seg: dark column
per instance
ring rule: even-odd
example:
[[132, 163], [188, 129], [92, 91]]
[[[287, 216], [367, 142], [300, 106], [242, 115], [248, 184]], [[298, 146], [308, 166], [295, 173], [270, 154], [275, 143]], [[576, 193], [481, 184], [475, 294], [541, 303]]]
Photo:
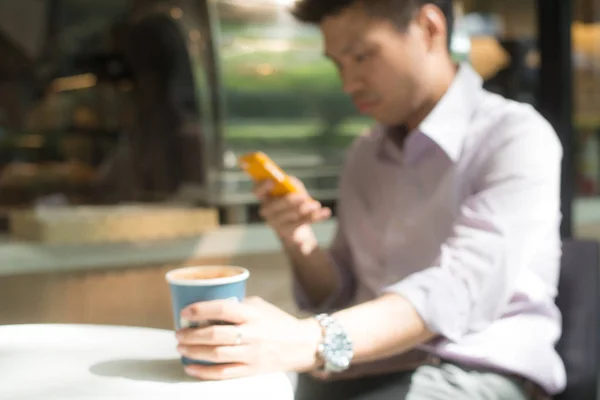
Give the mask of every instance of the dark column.
[[540, 83], [537, 103], [539, 110], [550, 122], [557, 132], [563, 145], [564, 151], [561, 194], [563, 218], [561, 233], [564, 237], [572, 237], [572, 206], [575, 193], [574, 136], [572, 120], [573, 112], [572, 90], [571, 33], [572, 11], [572, 2], [568, 0], [536, 0], [538, 13], [538, 25], [539, 47], [541, 55]]

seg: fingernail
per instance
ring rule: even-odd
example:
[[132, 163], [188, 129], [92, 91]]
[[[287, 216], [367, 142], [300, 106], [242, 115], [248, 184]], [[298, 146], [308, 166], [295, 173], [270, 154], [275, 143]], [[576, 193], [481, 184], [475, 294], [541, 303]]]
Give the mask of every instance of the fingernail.
[[183, 329], [190, 328], [192, 325], [191, 321], [185, 318], [180, 318], [180, 328]]
[[306, 207], [306, 211], [308, 212], [312, 212], [318, 209], [319, 208], [319, 204], [315, 202], [310, 202]]
[[190, 318], [193, 314], [192, 310], [188, 308], [186, 308], [182, 310], [180, 315], [181, 315], [182, 318]]

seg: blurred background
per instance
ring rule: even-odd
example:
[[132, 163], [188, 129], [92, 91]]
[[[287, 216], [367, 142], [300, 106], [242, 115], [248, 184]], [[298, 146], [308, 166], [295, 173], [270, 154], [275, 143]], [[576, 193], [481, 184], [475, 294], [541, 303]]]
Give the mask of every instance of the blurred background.
[[[251, 266], [266, 279], [255, 279], [249, 290], [291, 309], [288, 286], [281, 284], [289, 280], [277, 241], [259, 221], [249, 179], [238, 168], [235, 157], [247, 151], [263, 150], [287, 171], [303, 180], [314, 197], [336, 210], [337, 182], [347, 146], [372, 123], [357, 113], [342, 91], [334, 68], [323, 56], [319, 30], [295, 22], [286, 10], [294, 0], [0, 0], [0, 305], [0, 324], [28, 321], [134, 323], [151, 326], [171, 326], [162, 273], [170, 267], [189, 263], [236, 262]], [[471, 63], [484, 78], [487, 89], [534, 105], [554, 124], [565, 149], [563, 189], [564, 236], [600, 238], [600, 0], [464, 0], [455, 2], [457, 18], [452, 45], [453, 58]], [[118, 294], [120, 286], [129, 297], [130, 308], [104, 298], [107, 288]], [[317, 226], [318, 237], [326, 243], [334, 224]], [[146, 315], [138, 311], [153, 305], [165, 312]], [[128, 279], [139, 283], [139, 291], [131, 291]], [[197, 218], [196, 229], [189, 228], [191, 218]]]

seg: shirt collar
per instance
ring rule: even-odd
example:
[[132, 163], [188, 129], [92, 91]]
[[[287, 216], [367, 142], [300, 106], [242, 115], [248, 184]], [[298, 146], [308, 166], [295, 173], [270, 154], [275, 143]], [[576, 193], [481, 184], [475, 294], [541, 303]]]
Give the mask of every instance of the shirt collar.
[[418, 157], [423, 148], [423, 141], [417, 138], [422, 135], [432, 141], [455, 163], [459, 158], [467, 132], [469, 123], [476, 106], [476, 97], [484, 81], [468, 63], [462, 63], [451, 85], [442, 98], [415, 131], [411, 132], [405, 140], [404, 149], [401, 151], [390, 144], [389, 138], [384, 138], [383, 143], [388, 156], [398, 160], [403, 159], [409, 163]]
[[484, 81], [468, 63], [462, 63], [459, 68], [457, 74], [448, 90], [432, 111], [419, 126], [418, 130], [437, 144], [453, 162], [457, 161], [460, 155], [469, 124], [476, 106], [476, 99]]

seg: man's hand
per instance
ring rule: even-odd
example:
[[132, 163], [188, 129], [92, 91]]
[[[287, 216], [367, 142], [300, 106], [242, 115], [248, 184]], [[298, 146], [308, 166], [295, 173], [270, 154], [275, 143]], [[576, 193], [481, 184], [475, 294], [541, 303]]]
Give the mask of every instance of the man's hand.
[[214, 325], [198, 329], [183, 329], [177, 332], [178, 350], [184, 357], [218, 363], [214, 365], [193, 365], [186, 367], [186, 372], [191, 376], [208, 380], [223, 380], [265, 373], [284, 371], [308, 371], [317, 367], [317, 347], [321, 340], [321, 328], [314, 319], [300, 320], [258, 298], [249, 298], [242, 303], [226, 300], [220, 300], [193, 304], [182, 311], [181, 318], [201, 323], [208, 320], [224, 321], [234, 325]]
[[290, 261], [295, 275], [311, 303], [316, 305], [321, 304], [334, 293], [337, 283], [337, 277], [331, 260], [327, 252], [322, 250], [311, 226], [312, 223], [320, 222], [330, 218], [332, 214], [330, 208], [325, 208], [317, 201], [311, 198], [303, 184], [297, 178], [291, 177], [294, 184], [299, 190], [295, 193], [280, 197], [274, 197], [270, 195], [274, 183], [270, 181], [259, 182], [253, 191], [261, 203], [260, 214], [273, 229], [279, 237]]
[[291, 177], [294, 183], [299, 189], [299, 191], [282, 197], [273, 197], [269, 194], [273, 186], [272, 181], [264, 181], [257, 184], [254, 190], [254, 193], [261, 203], [260, 214], [265, 220], [276, 232], [280, 237], [284, 243], [293, 244], [302, 244], [312, 236], [312, 232], [310, 229], [310, 224], [326, 220], [331, 217], [331, 210], [322, 206], [321, 203], [311, 198], [303, 184], [298, 179]]

